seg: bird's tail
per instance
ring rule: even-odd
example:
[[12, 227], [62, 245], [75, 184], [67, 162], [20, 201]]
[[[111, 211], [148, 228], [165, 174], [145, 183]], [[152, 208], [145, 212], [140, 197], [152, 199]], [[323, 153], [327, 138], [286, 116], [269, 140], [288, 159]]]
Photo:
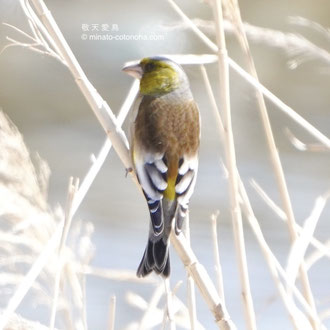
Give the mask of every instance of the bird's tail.
[[163, 236], [160, 240], [154, 242], [149, 239], [144, 254], [137, 271], [137, 277], [144, 277], [153, 271], [164, 276], [164, 277], [168, 277], [170, 273], [169, 247], [168, 236], [165, 240]]

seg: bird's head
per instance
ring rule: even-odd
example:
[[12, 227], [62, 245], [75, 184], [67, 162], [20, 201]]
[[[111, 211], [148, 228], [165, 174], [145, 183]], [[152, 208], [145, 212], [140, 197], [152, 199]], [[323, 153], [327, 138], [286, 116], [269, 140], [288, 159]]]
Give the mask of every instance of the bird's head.
[[189, 89], [188, 79], [181, 66], [169, 59], [164, 57], [151, 57], [147, 58], [144, 58], [138, 63], [126, 65], [123, 69], [123, 71], [140, 80], [140, 93], [143, 95], [150, 95], [152, 96], [163, 95], [179, 89]]

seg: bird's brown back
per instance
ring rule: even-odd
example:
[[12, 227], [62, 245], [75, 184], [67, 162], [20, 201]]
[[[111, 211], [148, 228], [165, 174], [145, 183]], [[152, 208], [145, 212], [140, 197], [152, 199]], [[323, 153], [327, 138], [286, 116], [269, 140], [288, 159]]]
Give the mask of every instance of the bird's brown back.
[[184, 155], [191, 155], [197, 152], [199, 145], [200, 128], [199, 121], [199, 113], [198, 108], [194, 100], [187, 100], [183, 101], [177, 100], [169, 100], [162, 97], [157, 98], [149, 97], [144, 97], [140, 104], [138, 113], [135, 122], [135, 136], [136, 142], [152, 152], [166, 153], [167, 158], [175, 158], [179, 159]]

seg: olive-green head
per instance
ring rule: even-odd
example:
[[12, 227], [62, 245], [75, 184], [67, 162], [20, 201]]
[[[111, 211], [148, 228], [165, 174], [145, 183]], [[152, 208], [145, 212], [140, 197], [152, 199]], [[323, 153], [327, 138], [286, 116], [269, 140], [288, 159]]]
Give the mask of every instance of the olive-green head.
[[164, 57], [151, 57], [147, 58], [143, 58], [138, 64], [129, 65], [124, 67], [123, 71], [140, 80], [140, 94], [154, 96], [166, 94], [181, 88], [189, 88], [188, 80], [181, 66], [169, 59]]

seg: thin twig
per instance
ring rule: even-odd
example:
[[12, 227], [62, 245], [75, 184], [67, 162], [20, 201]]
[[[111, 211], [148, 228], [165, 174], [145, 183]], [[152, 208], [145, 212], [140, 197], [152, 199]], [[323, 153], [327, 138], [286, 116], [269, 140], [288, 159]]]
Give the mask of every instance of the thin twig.
[[[196, 308], [196, 301], [195, 290], [194, 281], [188, 271], [187, 273], [187, 303], [188, 307], [190, 324], [190, 328], [191, 330], [195, 330], [196, 328], [197, 321]], [[187, 239], [187, 243], [191, 246], [190, 235], [190, 224], [189, 213], [187, 213], [185, 220], [185, 230], [184, 232]]]
[[329, 196], [321, 196], [316, 199], [315, 204], [309, 217], [305, 220], [304, 224], [303, 229], [299, 236], [292, 245], [290, 251], [287, 262], [286, 272], [288, 276], [289, 283], [295, 283], [298, 273], [299, 269], [304, 261], [304, 256], [313, 236], [317, 224], [323, 211]]
[[287, 136], [289, 140], [294, 147], [300, 151], [319, 152], [329, 152], [330, 149], [323, 145], [324, 144], [319, 144], [311, 143], [307, 144], [298, 139], [287, 127], [284, 132]]
[[219, 215], [219, 211], [217, 211], [217, 212], [211, 215], [212, 238], [213, 242], [214, 257], [215, 263], [215, 267], [217, 280], [218, 292], [220, 297], [225, 304], [225, 299], [223, 281], [222, 270], [220, 261], [219, 248], [218, 242], [217, 227], [217, 219]]
[[[267, 194], [260, 186], [258, 183], [253, 180], [252, 179], [251, 184], [252, 186], [269, 207], [275, 212], [282, 221], [286, 221], [286, 217], [284, 212]], [[322, 243], [313, 236], [312, 238], [311, 236], [311, 244], [317, 249], [319, 253], [329, 258], [330, 260], [330, 252], [328, 248], [325, 244]], [[296, 223], [296, 230], [300, 236], [303, 230], [301, 226], [300, 225]]]
[[[166, 296], [166, 307], [164, 310], [165, 313], [167, 317], [163, 318], [166, 320], [167, 319], [169, 323], [169, 326], [170, 330], [175, 330], [176, 328], [174, 317], [174, 313], [173, 296], [170, 286], [170, 282], [169, 278], [165, 278], [167, 279], [164, 279], [165, 292]], [[167, 322], [164, 322], [164, 326], [166, 323]]]

